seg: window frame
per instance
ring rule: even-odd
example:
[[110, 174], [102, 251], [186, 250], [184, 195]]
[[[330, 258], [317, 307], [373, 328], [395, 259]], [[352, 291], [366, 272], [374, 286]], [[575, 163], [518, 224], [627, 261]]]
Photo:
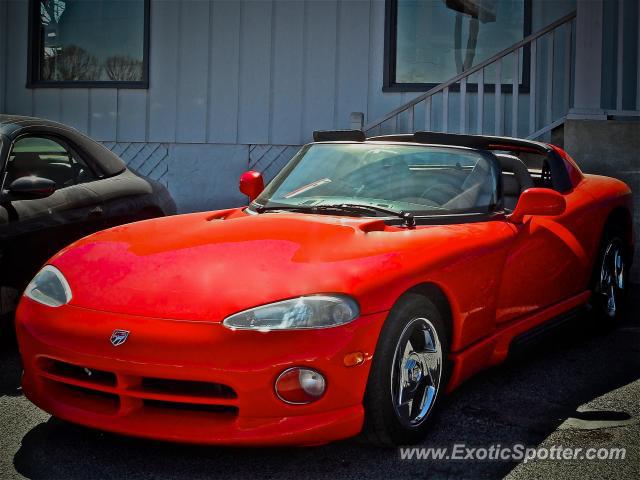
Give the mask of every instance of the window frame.
[[[488, 212], [452, 212], [426, 215], [416, 211], [411, 211], [419, 225], [425, 222], [433, 221], [437, 224], [460, 223], [467, 223], [471, 221], [485, 221], [489, 219], [500, 218], [505, 215], [503, 186], [501, 172], [501, 168], [498, 158], [489, 150], [462, 147], [455, 145], [432, 145], [420, 143], [394, 142], [376, 142], [375, 147], [390, 146], [403, 147], [410, 146], [431, 149], [437, 147], [444, 150], [472, 152], [485, 159], [492, 168], [492, 172], [495, 182], [495, 190], [496, 200], [493, 204], [489, 205], [490, 209]], [[265, 187], [262, 193], [249, 204], [248, 211], [252, 214], [258, 214], [256, 207], [264, 206], [268, 204], [274, 192], [269, 193], [270, 198], [264, 203], [256, 202], [267, 190], [278, 182], [280, 187], [310, 149], [315, 146], [327, 145], [331, 146], [342, 145], [373, 145], [368, 142], [347, 141], [329, 142], [313, 142], [304, 145]]]
[[3, 192], [8, 185], [5, 185], [7, 176], [9, 171], [9, 160], [15, 146], [19, 141], [25, 138], [44, 138], [56, 142], [75, 158], [81, 160], [87, 167], [95, 179], [88, 182], [77, 183], [60, 188], [56, 188], [56, 191], [75, 186], [98, 181], [102, 179], [95, 169], [95, 165], [91, 162], [86, 160], [86, 156], [81, 155], [77, 148], [65, 137], [54, 132], [27, 131], [18, 135], [12, 139], [6, 153], [6, 157], [2, 174], [0, 189]]
[[27, 79], [26, 88], [110, 88], [149, 89], [149, 54], [150, 32], [150, 0], [142, 0], [144, 4], [143, 49], [142, 80], [138, 81], [98, 80], [43, 80], [39, 79], [40, 63], [41, 40], [38, 35], [40, 22], [40, 0], [29, 0], [28, 31], [28, 40]]
[[[385, 0], [385, 21], [384, 44], [383, 75], [382, 92], [426, 92], [440, 84], [437, 83], [397, 83], [395, 77], [397, 46], [397, 22], [398, 0]], [[522, 81], [519, 85], [519, 93], [529, 93], [530, 61], [530, 47], [527, 45], [522, 48]], [[523, 39], [532, 33], [532, 0], [524, 0]], [[502, 93], [512, 93], [513, 87], [511, 83], [502, 83], [501, 88]], [[467, 83], [467, 92], [478, 92], [478, 83]], [[485, 83], [483, 92], [495, 93], [495, 85]], [[449, 87], [450, 92], [460, 92], [460, 87], [457, 83]]]

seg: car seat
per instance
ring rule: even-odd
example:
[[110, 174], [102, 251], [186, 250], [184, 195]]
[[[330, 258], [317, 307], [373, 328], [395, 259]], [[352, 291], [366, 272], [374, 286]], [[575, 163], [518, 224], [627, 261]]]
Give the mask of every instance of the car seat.
[[522, 192], [527, 189], [534, 187], [534, 183], [532, 177], [523, 161], [516, 156], [508, 154], [495, 154], [499, 161], [502, 173], [503, 193], [503, 200], [505, 209], [511, 211], [514, 209]]

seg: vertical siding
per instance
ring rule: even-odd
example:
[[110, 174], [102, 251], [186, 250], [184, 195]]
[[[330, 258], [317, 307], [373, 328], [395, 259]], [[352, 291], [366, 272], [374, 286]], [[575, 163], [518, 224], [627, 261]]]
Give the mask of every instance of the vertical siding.
[[33, 91], [33, 106], [32, 111], [34, 116], [42, 117], [53, 120], [58, 121], [60, 120], [61, 106], [61, 96], [60, 89], [46, 88], [48, 89], [37, 89]]
[[147, 92], [144, 90], [136, 90], [122, 89], [117, 91], [117, 126], [116, 141], [121, 142], [138, 142], [146, 140], [146, 112]]
[[[238, 136], [238, 112], [240, 49], [240, 23], [242, 4], [235, 0], [222, 0], [213, 3], [211, 11], [211, 21], [210, 44], [208, 106], [209, 104], [208, 121], [208, 141], [222, 143], [236, 143]], [[225, 92], [224, 96], [218, 93]]]
[[177, 99], [176, 94], [178, 82], [178, 57], [180, 14], [180, 2], [176, 0], [166, 0], [162, 1], [154, 1], [151, 6], [149, 67], [150, 83], [148, 92], [149, 100], [149, 115], [148, 134], [150, 142], [174, 142], [176, 135], [176, 111]]
[[271, 1], [249, 0], [242, 3], [240, 34], [240, 67], [239, 84], [238, 139], [240, 143], [269, 143], [269, 126], [271, 101], [272, 46], [273, 30], [272, 26], [273, 14], [273, 6]]
[[74, 127], [83, 132], [87, 132], [89, 128], [89, 89], [62, 89], [60, 96], [60, 121]]
[[32, 91], [25, 88], [27, 73], [27, 43], [28, 21], [28, 2], [8, 1], [7, 10], [7, 16], [6, 39], [12, 39], [11, 49], [7, 44], [6, 83], [5, 108], [8, 113], [27, 115], [33, 115], [33, 108]]
[[209, 12], [210, 5], [208, 1], [193, 1], [182, 5], [179, 30], [180, 31], [178, 71], [177, 107], [176, 122], [176, 141], [184, 143], [205, 143], [207, 127], [207, 99], [208, 91], [207, 84], [208, 80], [209, 40], [210, 17]]
[[370, 0], [340, 0], [337, 18], [337, 30], [338, 45], [337, 50], [336, 87], [334, 119], [335, 126], [339, 128], [345, 128], [349, 126], [349, 113], [356, 111], [363, 112], [367, 111], [368, 91], [368, 77]]
[[317, 129], [328, 129], [333, 127], [334, 119], [334, 108], [335, 80], [337, 27], [336, 22], [338, 5], [336, 0], [308, 2], [305, 21], [304, 33], [305, 37], [304, 76], [301, 143], [310, 140], [312, 130]]
[[90, 114], [89, 123], [89, 135], [95, 139], [101, 141], [116, 141], [118, 109], [118, 99], [117, 90], [113, 89], [90, 89], [89, 94], [89, 110]]
[[274, 4], [274, 23], [273, 27], [274, 35], [272, 69], [271, 110], [269, 143], [276, 144], [295, 144], [299, 142], [301, 137], [301, 118], [303, 87], [304, 83], [303, 77], [304, 39], [303, 29], [305, 22], [305, 2], [294, 0], [277, 0]]
[[6, 71], [7, 39], [8, 41], [7, 32], [7, 0], [0, 0], [0, 113], [5, 112], [6, 84]]

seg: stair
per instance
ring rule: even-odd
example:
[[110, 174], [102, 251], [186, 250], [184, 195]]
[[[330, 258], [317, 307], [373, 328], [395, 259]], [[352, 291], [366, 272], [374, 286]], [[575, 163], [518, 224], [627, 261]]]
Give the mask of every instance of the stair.
[[[367, 136], [413, 132], [419, 130], [426, 130], [457, 133], [504, 135], [533, 139], [550, 140], [552, 131], [563, 125], [571, 104], [572, 66], [574, 62], [574, 38], [576, 13], [573, 12], [464, 72], [420, 95], [383, 116], [362, 126]], [[505, 83], [504, 76], [511, 77], [510, 83]], [[358, 116], [352, 113], [352, 120]]]

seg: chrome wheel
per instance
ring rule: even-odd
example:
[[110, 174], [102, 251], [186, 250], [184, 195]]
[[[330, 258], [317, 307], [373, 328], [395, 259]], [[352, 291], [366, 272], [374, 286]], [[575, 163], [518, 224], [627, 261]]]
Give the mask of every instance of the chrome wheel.
[[622, 246], [619, 241], [613, 240], [606, 247], [602, 260], [598, 290], [599, 293], [604, 296], [605, 312], [609, 317], [614, 318], [619, 311], [621, 300], [621, 295], [625, 287], [625, 277], [626, 271]]
[[442, 350], [441, 343], [434, 326], [427, 318], [415, 318], [408, 323], [401, 334], [394, 353], [391, 375], [391, 395], [396, 415], [402, 424], [413, 429], [422, 424], [435, 402], [440, 384], [442, 368]]

